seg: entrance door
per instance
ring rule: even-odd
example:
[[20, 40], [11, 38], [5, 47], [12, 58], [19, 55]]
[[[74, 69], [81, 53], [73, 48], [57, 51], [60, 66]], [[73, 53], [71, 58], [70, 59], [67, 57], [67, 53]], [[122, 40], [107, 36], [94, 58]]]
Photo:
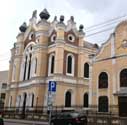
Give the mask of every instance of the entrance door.
[[26, 118], [25, 117], [25, 115], [26, 103], [27, 94], [25, 93], [24, 92], [24, 97], [23, 104], [22, 115], [22, 119]]
[[119, 116], [123, 117], [127, 117], [127, 97], [118, 97], [119, 111]]

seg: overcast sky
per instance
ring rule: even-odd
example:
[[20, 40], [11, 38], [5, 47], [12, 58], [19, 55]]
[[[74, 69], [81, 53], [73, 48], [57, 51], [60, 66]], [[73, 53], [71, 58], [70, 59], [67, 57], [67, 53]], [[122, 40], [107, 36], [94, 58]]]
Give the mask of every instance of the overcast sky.
[[[125, 15], [127, 15], [127, 1], [125, 0], [74, 0], [1, 0], [0, 9], [0, 34], [1, 39], [0, 44], [1, 42], [0, 51], [0, 71], [8, 69], [9, 63], [10, 54], [10, 50], [13, 46], [14, 42], [16, 42], [16, 37], [19, 32], [19, 27], [25, 20], [28, 24], [30, 18], [31, 18], [33, 10], [38, 10], [38, 16], [40, 12], [45, 8], [48, 10], [51, 16], [49, 20], [52, 21], [55, 15], [59, 18], [60, 14], [65, 16], [65, 20], [69, 20], [70, 16], [74, 16], [78, 27], [81, 24], [83, 24], [85, 28], [112, 19]], [[97, 34], [93, 36], [86, 38], [88, 41], [99, 43], [99, 44], [105, 41], [113, 30], [110, 30], [110, 31], [102, 33], [103, 34]], [[92, 32], [88, 32], [87, 34], [91, 34], [102, 28], [99, 28]], [[115, 25], [118, 23], [114, 24]]]

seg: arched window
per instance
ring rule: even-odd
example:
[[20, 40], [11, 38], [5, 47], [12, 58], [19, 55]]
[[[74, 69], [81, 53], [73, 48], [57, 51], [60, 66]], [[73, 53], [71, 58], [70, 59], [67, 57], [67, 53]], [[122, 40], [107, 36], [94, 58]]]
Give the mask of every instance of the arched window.
[[71, 92], [69, 91], [67, 91], [65, 95], [65, 107], [71, 107]]
[[25, 60], [24, 73], [23, 80], [25, 80], [26, 74], [27, 62], [27, 56], [26, 56]]
[[51, 72], [53, 75], [54, 71], [54, 56], [52, 56], [51, 61]]
[[9, 101], [8, 105], [9, 103], [9, 107], [12, 107], [12, 96], [10, 96]]
[[54, 54], [51, 54], [49, 57], [49, 63], [48, 70], [49, 68], [48, 73], [50, 75], [54, 73], [54, 70], [55, 58]]
[[34, 73], [38, 72], [37, 71], [37, 58], [35, 58], [35, 69]]
[[30, 52], [29, 58], [28, 71], [27, 79], [29, 80], [30, 79], [31, 67], [31, 58], [32, 56]]
[[88, 93], [85, 93], [84, 96], [83, 103], [83, 107], [88, 107], [89, 100], [88, 95]]
[[66, 71], [67, 75], [71, 75], [74, 76], [74, 56], [70, 54], [68, 54], [67, 59], [67, 66]]
[[19, 94], [17, 97], [16, 103], [16, 107], [19, 108], [20, 106], [21, 96]]
[[100, 96], [99, 99], [98, 105], [99, 103], [98, 107], [98, 111], [101, 112], [108, 112], [108, 97], [106, 96]]
[[35, 106], [34, 105], [34, 94], [32, 94], [32, 96], [31, 107]]
[[86, 63], [84, 65], [84, 76], [85, 78], [89, 78], [89, 65], [90, 64]]
[[102, 72], [101, 74], [100, 72], [99, 79], [99, 88], [108, 88], [108, 76], [106, 72]]
[[120, 87], [127, 87], [127, 69], [123, 69], [120, 73]]
[[31, 63], [32, 65], [32, 57], [33, 45], [35, 45], [35, 43], [34, 42], [30, 42], [25, 48], [22, 61], [21, 65], [20, 74], [20, 79], [23, 80], [28, 80], [32, 77], [31, 76], [33, 70], [30, 68], [32, 68]]

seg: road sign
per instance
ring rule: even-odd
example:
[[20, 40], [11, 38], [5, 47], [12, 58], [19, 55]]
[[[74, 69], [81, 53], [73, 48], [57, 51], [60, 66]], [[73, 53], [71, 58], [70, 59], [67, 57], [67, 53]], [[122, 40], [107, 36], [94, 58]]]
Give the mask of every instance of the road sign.
[[48, 91], [52, 92], [56, 92], [56, 82], [54, 81], [49, 81]]

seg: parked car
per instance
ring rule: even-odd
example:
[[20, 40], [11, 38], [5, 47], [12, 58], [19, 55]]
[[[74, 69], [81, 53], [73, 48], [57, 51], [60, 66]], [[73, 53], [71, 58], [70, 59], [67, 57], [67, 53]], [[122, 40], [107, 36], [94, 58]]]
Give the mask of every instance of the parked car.
[[52, 116], [51, 123], [51, 125], [87, 125], [87, 118], [85, 114], [76, 112], [64, 112], [62, 113], [56, 114]]

